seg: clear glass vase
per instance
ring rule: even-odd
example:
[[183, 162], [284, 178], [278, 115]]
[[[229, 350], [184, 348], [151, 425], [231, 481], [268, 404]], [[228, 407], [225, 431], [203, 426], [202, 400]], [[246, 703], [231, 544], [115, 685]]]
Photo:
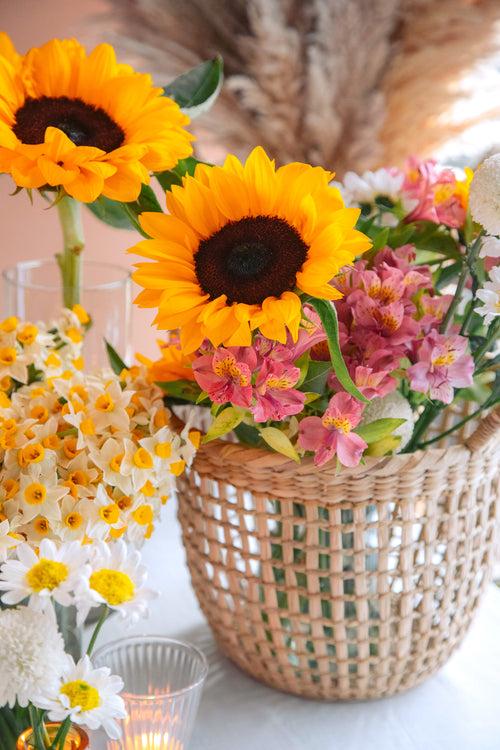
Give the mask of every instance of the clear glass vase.
[[[104, 340], [108, 341], [126, 362], [131, 357], [132, 283], [128, 269], [114, 264], [83, 260], [81, 303], [92, 318], [92, 325], [86, 336], [84, 352], [87, 367], [94, 369], [108, 364]], [[48, 321], [59, 315], [62, 305], [62, 285], [59, 267], [55, 259], [21, 262], [3, 271], [3, 292], [0, 308], [4, 318], [12, 315], [35, 322], [39, 320]]]
[[208, 671], [208, 666], [205, 656], [192, 645], [160, 636], [141, 636], [122, 639], [103, 647], [94, 654], [93, 661], [95, 667], [109, 667], [112, 673], [120, 675], [124, 682], [123, 696], [128, 717], [122, 722], [123, 737], [120, 742], [108, 741], [107, 750], [186, 750], [192, 732], [202, 690]]

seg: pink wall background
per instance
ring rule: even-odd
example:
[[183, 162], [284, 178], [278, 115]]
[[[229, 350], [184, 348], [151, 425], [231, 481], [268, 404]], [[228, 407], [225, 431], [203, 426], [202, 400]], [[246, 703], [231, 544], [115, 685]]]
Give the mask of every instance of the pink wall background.
[[[27, 195], [22, 193], [12, 197], [13, 184], [9, 176], [0, 174], [0, 271], [18, 261], [52, 256], [59, 248], [61, 240], [56, 211], [46, 209], [46, 204], [36, 196], [34, 208], [30, 205]], [[0, 30], [5, 31], [10, 35], [19, 51], [24, 52], [30, 47], [41, 44], [53, 37], [76, 36], [84, 41], [84, 30], [90, 18], [102, 11], [105, 6], [104, 0], [84, 0], [78, 3], [66, 0], [0, 0]], [[132, 232], [110, 228], [96, 220], [86, 209], [83, 216], [86, 239], [86, 258], [107, 261], [126, 266], [133, 262], [132, 257], [125, 254], [125, 250], [135, 242], [138, 235]], [[150, 326], [153, 313], [135, 308], [134, 313], [133, 342], [135, 348], [147, 354], [154, 354], [156, 333]], [[91, 32], [96, 41], [109, 41], [109, 34], [105, 28], [100, 31], [96, 23]], [[0, 290], [0, 317], [3, 313], [1, 297], [4, 293]]]

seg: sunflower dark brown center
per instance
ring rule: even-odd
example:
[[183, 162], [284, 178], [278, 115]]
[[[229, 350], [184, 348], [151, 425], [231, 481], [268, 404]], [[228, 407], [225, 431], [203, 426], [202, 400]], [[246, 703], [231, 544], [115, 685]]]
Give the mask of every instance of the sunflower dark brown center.
[[23, 143], [32, 144], [43, 143], [46, 129], [51, 126], [62, 130], [75, 145], [96, 147], [104, 151], [109, 152], [121, 146], [125, 137], [125, 133], [103, 109], [86, 103], [80, 99], [72, 99], [64, 96], [60, 97], [44, 97], [37, 98], [28, 98], [23, 105], [16, 111], [16, 119], [13, 129], [14, 133]]
[[196, 274], [202, 290], [213, 299], [225, 294], [229, 303], [261, 304], [268, 296], [278, 297], [287, 290], [293, 290], [296, 285], [296, 276], [307, 257], [308, 247], [295, 228], [281, 218], [261, 215], [231, 222], [200, 243], [195, 259]]

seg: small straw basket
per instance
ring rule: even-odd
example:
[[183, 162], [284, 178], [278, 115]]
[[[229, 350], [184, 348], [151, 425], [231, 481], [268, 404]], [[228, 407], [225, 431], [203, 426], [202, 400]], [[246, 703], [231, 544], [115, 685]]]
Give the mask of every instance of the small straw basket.
[[[178, 479], [179, 515], [191, 578], [201, 607], [224, 654], [248, 674], [277, 689], [305, 697], [333, 701], [385, 697], [417, 685], [444, 664], [465, 635], [490, 576], [494, 555], [497, 503], [499, 494], [500, 416], [498, 409], [482, 419], [468, 436], [464, 429], [449, 443], [414, 453], [367, 459], [365, 464], [336, 473], [335, 460], [318, 469], [308, 458], [299, 465], [278, 454], [219, 440], [202, 446], [189, 472]], [[449, 408], [444, 413], [449, 423]]]

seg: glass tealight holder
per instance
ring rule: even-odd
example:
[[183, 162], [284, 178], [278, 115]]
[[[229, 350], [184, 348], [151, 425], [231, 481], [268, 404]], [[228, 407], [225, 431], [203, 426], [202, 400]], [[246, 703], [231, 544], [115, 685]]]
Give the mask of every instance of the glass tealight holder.
[[[84, 344], [85, 363], [90, 370], [109, 365], [104, 340], [109, 342], [124, 360], [128, 361], [131, 355], [132, 286], [129, 269], [109, 263], [83, 259], [82, 271], [81, 303], [92, 318], [92, 325], [86, 334]], [[60, 316], [63, 305], [61, 274], [55, 258], [21, 262], [3, 271], [3, 291], [0, 295], [0, 317], [15, 316], [22, 320], [48, 322]]]
[[[89, 746], [89, 739], [87, 733], [80, 727], [73, 725], [68, 732], [64, 745], [64, 750], [86, 750]], [[30, 727], [21, 734], [17, 741], [16, 750], [34, 750], [33, 730]], [[61, 725], [58, 723], [48, 723], [45, 728], [50, 741], [54, 741]]]
[[103, 647], [94, 654], [93, 661], [96, 667], [108, 666], [112, 673], [121, 676], [124, 682], [123, 697], [128, 716], [121, 722], [123, 735], [119, 743], [108, 739], [107, 750], [186, 750], [191, 736], [204, 682], [208, 672], [208, 665], [204, 654], [192, 645], [161, 636], [143, 636], [121, 639]]

